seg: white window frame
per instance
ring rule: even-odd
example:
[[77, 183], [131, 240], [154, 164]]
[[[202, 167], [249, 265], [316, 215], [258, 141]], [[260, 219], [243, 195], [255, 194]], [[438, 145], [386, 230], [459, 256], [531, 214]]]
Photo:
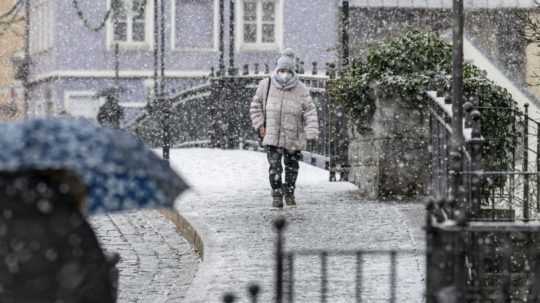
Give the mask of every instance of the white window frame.
[[257, 2], [257, 42], [253, 43], [248, 43], [244, 42], [244, 0], [236, 0], [236, 24], [235, 28], [236, 34], [236, 47], [237, 51], [273, 51], [282, 49], [283, 45], [284, 19], [284, 4], [285, 0], [274, 0], [276, 9], [275, 18], [275, 43], [265, 43], [261, 42], [262, 38], [262, 20], [263, 16], [262, 9], [262, 2], [265, 0], [253, 0]]
[[219, 43], [219, 0], [214, 0], [213, 3], [213, 46], [210, 48], [183, 47], [176, 47], [176, 0], [171, 0], [171, 21], [172, 25], [171, 30], [171, 48], [173, 51], [188, 52], [193, 52], [191, 51], [200, 52], [217, 52]]
[[[107, 22], [106, 29], [106, 46], [108, 51], [114, 49], [114, 46], [117, 42], [121, 49], [138, 49], [153, 50], [154, 46], [153, 36], [154, 28], [154, 9], [152, 0], [147, 0], [146, 5], [147, 3], [145, 14], [145, 41], [133, 41], [132, 26], [133, 21], [128, 18], [127, 27], [127, 41], [114, 41], [114, 34], [113, 21], [114, 17], [112, 12]], [[111, 5], [111, 0], [107, 0], [107, 9], [110, 9]]]
[[[70, 116], [71, 114], [72, 113], [68, 111], [68, 104], [70, 104], [70, 99], [74, 97], [90, 97], [98, 100], [100, 108], [105, 102], [105, 98], [103, 97], [96, 98], [96, 92], [91, 90], [70, 90], [64, 92], [64, 99], [63, 110], [67, 112]], [[74, 117], [78, 118], [82, 118], [89, 119], [88, 117], [76, 116]], [[96, 112], [96, 117], [93, 117], [92, 121], [97, 121], [97, 114]]]
[[54, 46], [54, 4], [54, 0], [37, 0], [32, 2], [31, 11], [31, 31], [30, 51], [32, 54], [36, 54], [49, 51]]

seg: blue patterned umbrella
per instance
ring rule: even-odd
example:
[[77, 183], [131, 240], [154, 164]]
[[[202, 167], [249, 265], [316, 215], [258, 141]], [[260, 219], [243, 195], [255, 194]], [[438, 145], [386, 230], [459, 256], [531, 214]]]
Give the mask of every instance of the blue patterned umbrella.
[[78, 120], [37, 119], [18, 123], [0, 124], [0, 171], [16, 171], [26, 169], [65, 169], [72, 170], [80, 176], [87, 187], [88, 195], [86, 212], [91, 214], [141, 208], [167, 208], [172, 207], [177, 196], [189, 187], [178, 174], [172, 170], [167, 162], [161, 159], [150, 150], [138, 139], [124, 131], [98, 127], [90, 122]]

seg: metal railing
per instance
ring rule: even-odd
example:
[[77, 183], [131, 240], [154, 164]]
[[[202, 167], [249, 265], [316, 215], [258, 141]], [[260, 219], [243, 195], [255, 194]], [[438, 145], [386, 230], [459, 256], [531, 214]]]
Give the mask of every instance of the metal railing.
[[[445, 199], [453, 196], [457, 196], [458, 193], [451, 193], [450, 180], [453, 175], [457, 175], [463, 188], [464, 199], [470, 208], [473, 203], [475, 188], [472, 183], [478, 181], [474, 179], [479, 176], [475, 174], [461, 174], [461, 171], [474, 171], [478, 170], [479, 161], [478, 156], [481, 150], [477, 150], [474, 145], [465, 146], [461, 146], [461, 152], [462, 166], [459, 172], [455, 170], [450, 166], [452, 129], [450, 124], [452, 117], [451, 105], [448, 98], [440, 97], [434, 92], [428, 92], [430, 102], [428, 106], [430, 117], [430, 143], [431, 161], [430, 166], [431, 172], [430, 195], [436, 199]], [[476, 143], [479, 138], [479, 129], [466, 133], [466, 141]], [[474, 119], [479, 122], [479, 116]]]
[[[372, 302], [374, 294], [366, 295], [368, 286], [373, 286], [372, 280], [376, 275], [384, 277], [384, 285], [377, 285], [377, 301], [392, 302], [405, 302], [399, 298], [400, 280], [404, 276], [398, 276], [400, 265], [399, 261], [405, 258], [415, 258], [420, 252], [415, 250], [342, 250], [307, 249], [285, 250], [285, 237], [286, 221], [282, 217], [274, 221], [276, 235], [274, 257], [274, 277], [273, 302], [278, 303], [309, 302], [318, 302], [322, 303], [338, 301], [355, 302]], [[331, 269], [336, 269], [331, 265], [339, 263], [341, 266], [343, 260], [349, 260], [347, 267], [351, 275], [343, 278], [343, 269], [337, 274], [341, 277], [339, 289], [332, 287], [332, 278]], [[249, 290], [251, 302], [258, 302], [261, 288], [256, 285], [250, 285]], [[229, 293], [223, 297], [223, 302], [234, 302], [236, 298], [235, 294]], [[377, 264], [375, 273], [373, 263]], [[387, 263], [386, 269], [381, 265]], [[349, 288], [350, 292], [342, 291]], [[307, 266], [300, 266], [303, 262]]]
[[[529, 106], [525, 104], [523, 112], [514, 107], [497, 108], [489, 107], [476, 107], [480, 110], [493, 110], [504, 111], [511, 114], [513, 121], [511, 127], [511, 136], [507, 138], [489, 137], [483, 139], [485, 143], [497, 140], [511, 140], [511, 147], [507, 154], [508, 169], [496, 171], [482, 171], [478, 174], [483, 180], [481, 192], [483, 193], [481, 203], [482, 215], [477, 219], [494, 221], [509, 220], [518, 220], [526, 222], [533, 220], [540, 220], [540, 179], [537, 174], [540, 166], [540, 159], [538, 155], [540, 148], [540, 123], [529, 116]], [[465, 175], [475, 173], [465, 171]]]
[[[522, 112], [514, 106], [506, 107], [485, 107], [469, 102], [465, 104], [466, 114], [464, 123], [466, 139], [466, 144], [463, 148], [463, 167], [457, 174], [461, 175], [465, 202], [469, 216], [473, 220], [502, 221], [521, 220], [525, 222], [532, 220], [540, 220], [540, 179], [537, 172], [540, 167], [540, 123], [529, 116], [527, 104]], [[431, 184], [431, 196], [437, 199], [447, 199], [451, 196], [449, 184], [450, 176], [453, 172], [450, 167], [450, 140], [452, 133], [450, 125], [451, 115], [451, 105], [442, 97], [438, 97], [435, 92], [428, 92], [431, 102], [430, 106], [431, 152], [432, 158], [431, 169], [432, 173]], [[480, 117], [482, 111], [498, 111], [511, 115], [513, 121], [509, 127], [510, 137], [490, 137], [480, 136]], [[506, 140], [511, 143], [509, 150], [504, 151], [506, 156], [507, 169], [495, 170], [490, 170], [483, 166], [482, 147], [498, 140]], [[485, 158], [484, 163], [493, 160]]]
[[[464, 124], [466, 139], [463, 148], [462, 166], [458, 172], [451, 168], [449, 146], [452, 133], [449, 124], [452, 112], [450, 104], [434, 93], [429, 93], [432, 103], [430, 107], [432, 139], [432, 191], [438, 202], [429, 202], [426, 223], [427, 302], [540, 302], [540, 252], [538, 244], [540, 239], [540, 225], [513, 222], [516, 218], [526, 223], [532, 219], [533, 208], [539, 207], [538, 191], [534, 191], [533, 184], [540, 188], [538, 173], [540, 144], [536, 141], [536, 149], [531, 147], [531, 137], [538, 139], [540, 135], [538, 123], [528, 116], [528, 106], [521, 112], [513, 107], [483, 107], [468, 101], [464, 106], [466, 113]], [[490, 110], [510, 114], [513, 120], [506, 134], [510, 133], [509, 137], [486, 137], [481, 135], [480, 119], [482, 111]], [[493, 159], [482, 150], [484, 144], [496, 145], [494, 140], [511, 140], [510, 149], [504, 151], [505, 158], [499, 158], [501, 169], [487, 170]], [[453, 194], [448, 186], [451, 174], [457, 174], [460, 179], [460, 192]], [[531, 122], [537, 124], [536, 132], [532, 137], [528, 126]], [[482, 159], [483, 153], [488, 159]], [[535, 161], [528, 161], [532, 157]]]
[[444, 302], [540, 302], [540, 248], [538, 244], [540, 240], [540, 225], [525, 224], [510, 222], [473, 222], [461, 221], [450, 211], [452, 207], [451, 202], [443, 201], [429, 203], [426, 218], [426, 264], [428, 269], [426, 281], [427, 295], [427, 303]]
[[[249, 117], [249, 107], [259, 81], [270, 76], [270, 69], [265, 65], [264, 71], [260, 70], [260, 64], [244, 65], [239, 74], [228, 74], [211, 72], [206, 83], [186, 89], [172, 96], [168, 101], [172, 108], [171, 126], [172, 146], [191, 147], [193, 142], [209, 141], [206, 146], [229, 149], [238, 148], [247, 148], [256, 149], [257, 136], [251, 125]], [[300, 62], [298, 68], [298, 76], [309, 89], [318, 110], [320, 134], [316, 144], [307, 146], [304, 161], [330, 171], [330, 181], [336, 180], [339, 173], [342, 181], [347, 180], [348, 173], [346, 117], [338, 114], [340, 109], [332, 103], [327, 93], [327, 84], [338, 75], [334, 66], [329, 63], [325, 74], [320, 73], [317, 63], [313, 63], [311, 72], [306, 72]], [[151, 145], [160, 146], [159, 130], [154, 130], [158, 125], [152, 115], [142, 115], [132, 127], [141, 138]]]

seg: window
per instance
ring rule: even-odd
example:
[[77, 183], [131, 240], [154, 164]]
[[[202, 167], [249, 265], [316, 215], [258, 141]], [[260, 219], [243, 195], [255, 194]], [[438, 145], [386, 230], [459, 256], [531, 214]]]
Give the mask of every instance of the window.
[[93, 121], [97, 121], [97, 114], [100, 107], [104, 102], [103, 98], [98, 98], [94, 92], [86, 91], [78, 91], [74, 92], [65, 92], [65, 103], [64, 108], [67, 114], [73, 117], [79, 117], [87, 119]]
[[278, 48], [281, 35], [281, 10], [279, 0], [241, 0], [239, 10], [239, 26], [238, 30], [240, 43], [239, 44], [240, 48], [253, 48], [257, 49], [262, 48]]
[[53, 43], [53, 8], [52, 10], [53, 0], [38, 0], [32, 1], [31, 12], [31, 33], [30, 50], [32, 53], [36, 53], [46, 51], [52, 47]]
[[[112, 16], [109, 22], [109, 28], [108, 45], [110, 49], [114, 43], [118, 43], [122, 47], [127, 47], [131, 46], [140, 47], [150, 47], [152, 34], [152, 9], [150, 5], [152, 1], [148, 0], [126, 0], [117, 10], [113, 11]], [[109, 0], [109, 8], [111, 4]]]

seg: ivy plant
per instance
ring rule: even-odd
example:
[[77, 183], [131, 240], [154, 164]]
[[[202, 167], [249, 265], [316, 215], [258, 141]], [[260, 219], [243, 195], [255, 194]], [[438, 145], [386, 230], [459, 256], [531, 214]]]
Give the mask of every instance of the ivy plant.
[[[368, 49], [367, 56], [353, 59], [351, 65], [343, 72], [341, 76], [330, 84], [329, 91], [331, 97], [342, 106], [360, 133], [368, 131], [376, 109], [376, 101], [378, 97], [390, 97], [399, 102], [405, 102], [407, 106], [427, 113], [427, 105], [429, 101], [426, 91], [435, 90], [450, 94], [452, 62], [452, 46], [436, 34], [430, 32], [410, 31], [398, 38], [373, 45]], [[488, 170], [507, 170], [510, 163], [508, 155], [513, 146], [512, 127], [514, 116], [512, 110], [514, 103], [510, 93], [487, 78], [485, 73], [474, 65], [466, 63], [464, 67], [464, 100], [477, 100], [481, 110], [481, 133], [486, 140], [483, 146], [483, 167]]]

